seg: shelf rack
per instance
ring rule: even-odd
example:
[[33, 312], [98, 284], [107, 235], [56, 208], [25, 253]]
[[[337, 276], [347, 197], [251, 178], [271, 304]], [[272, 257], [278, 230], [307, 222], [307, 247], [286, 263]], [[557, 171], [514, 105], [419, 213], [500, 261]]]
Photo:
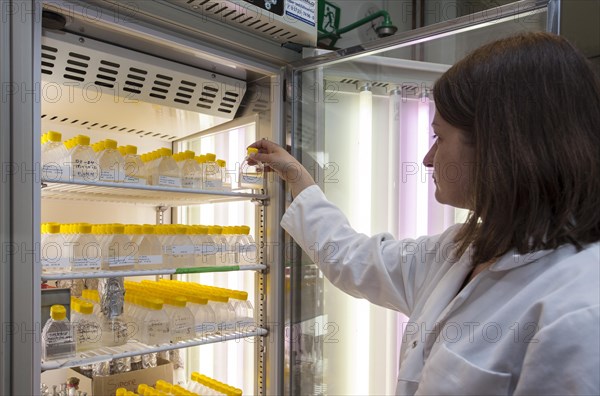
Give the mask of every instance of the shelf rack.
[[170, 269], [141, 270], [119, 271], [105, 271], [75, 272], [51, 273], [42, 274], [42, 281], [55, 280], [63, 280], [91, 278], [125, 277], [159, 275], [169, 275], [182, 274], [201, 273], [223, 272], [236, 271], [258, 271], [267, 269], [265, 264], [254, 264], [252, 265], [241, 265], [219, 266], [197, 267]]
[[177, 349], [222, 342], [226, 341], [259, 336], [264, 336], [268, 334], [268, 329], [255, 327], [248, 325], [247, 329], [224, 331], [214, 334], [202, 335], [196, 338], [171, 344], [166, 344], [155, 346], [150, 346], [134, 340], [131, 340], [124, 345], [112, 347], [105, 347], [78, 353], [76, 357], [67, 359], [59, 359], [46, 361], [42, 361], [41, 367], [42, 371], [79, 366], [109, 361], [113, 359], [122, 358]]
[[42, 179], [42, 199], [52, 199], [99, 202], [124, 203], [153, 206], [182, 206], [212, 203], [231, 202], [243, 200], [267, 200], [269, 195], [234, 191], [193, 190], [181, 188], [156, 186], [130, 185], [123, 183], [72, 181], [58, 181]]

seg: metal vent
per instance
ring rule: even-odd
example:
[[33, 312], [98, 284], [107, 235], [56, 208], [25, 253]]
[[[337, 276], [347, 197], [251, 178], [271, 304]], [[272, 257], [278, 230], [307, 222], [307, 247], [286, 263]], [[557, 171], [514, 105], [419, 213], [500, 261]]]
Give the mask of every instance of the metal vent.
[[61, 84], [87, 90], [91, 87], [101, 95], [110, 95], [122, 98], [126, 101], [133, 102], [141, 101], [195, 112], [226, 119], [233, 119], [246, 90], [246, 83], [241, 80], [194, 68], [108, 44], [66, 33], [58, 35], [52, 32], [44, 32], [42, 39], [42, 80], [48, 83]]
[[108, 124], [96, 121], [90, 120], [79, 119], [56, 115], [50, 114], [42, 114], [41, 118], [52, 123], [97, 130], [135, 135], [139, 137], [148, 137], [162, 140], [171, 141], [178, 139], [177, 136], [170, 135], [155, 131], [132, 128], [121, 125]]
[[204, 0], [167, 0], [170, 2], [176, 4], [204, 17], [209, 17], [225, 23], [237, 26], [243, 29], [267, 38], [282, 43], [291, 42], [312, 43], [314, 46], [316, 39], [316, 29], [312, 20], [309, 25], [303, 26], [306, 22], [292, 17], [288, 15], [281, 17], [251, 4], [232, 0], [226, 1], [222, 0], [218, 1]]

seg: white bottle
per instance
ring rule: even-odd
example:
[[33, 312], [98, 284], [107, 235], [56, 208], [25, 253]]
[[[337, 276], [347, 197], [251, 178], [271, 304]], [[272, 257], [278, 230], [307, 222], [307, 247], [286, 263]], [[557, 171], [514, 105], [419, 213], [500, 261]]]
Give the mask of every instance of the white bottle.
[[156, 298], [146, 298], [144, 302], [145, 307], [149, 310], [143, 320], [141, 341], [149, 345], [155, 345], [167, 343], [170, 341], [170, 323], [169, 318], [163, 308], [163, 300]]
[[94, 151], [90, 146], [90, 137], [83, 135], [78, 135], [76, 138], [76, 143], [69, 155], [69, 162], [68, 164], [71, 168], [71, 177], [73, 181], [97, 182], [99, 178], [99, 168]]
[[166, 296], [164, 299], [164, 308], [169, 318], [170, 322], [171, 342], [175, 342], [184, 341], [195, 337], [195, 321], [194, 316], [187, 306], [187, 299], [182, 296]]
[[195, 232], [193, 240], [195, 251], [195, 266], [198, 267], [212, 266], [216, 265], [216, 259], [217, 247], [213, 239], [208, 234], [209, 227], [201, 225], [199, 226], [194, 226]]
[[70, 265], [68, 251], [64, 238], [60, 232], [61, 229], [60, 224], [54, 223], [45, 224], [45, 233], [41, 244], [40, 255], [42, 270], [45, 273], [49, 273], [64, 272], [70, 270]]
[[239, 227], [241, 236], [240, 240], [239, 251], [239, 265], [248, 265], [257, 264], [258, 258], [257, 246], [253, 238], [250, 234], [250, 227], [245, 225]]
[[203, 189], [208, 190], [221, 190], [223, 183], [222, 177], [222, 173], [221, 169], [219, 165], [216, 161], [216, 155], [213, 153], [206, 153], [206, 161], [203, 165], [202, 177], [203, 183]]
[[126, 154], [124, 157], [125, 163], [124, 173], [125, 171], [124, 183], [139, 185], [144, 185], [148, 184], [147, 177], [147, 172], [146, 165], [142, 159], [137, 153], [137, 147], [132, 145], [127, 145], [124, 149]]
[[105, 270], [117, 271], [124, 270], [133, 270], [135, 267], [135, 260], [137, 248], [124, 233], [124, 225], [120, 224], [114, 224], [111, 228], [111, 232], [106, 242], [102, 247], [102, 269]]
[[181, 167], [182, 187], [191, 189], [196, 190], [200, 190], [202, 187], [202, 168], [195, 159], [195, 153], [192, 151], [186, 151], [181, 154], [182, 160], [180, 161]]
[[155, 226], [149, 225], [145, 225], [141, 226], [134, 226], [134, 235], [132, 241], [137, 247], [137, 260], [136, 269], [159, 269], [164, 268], [163, 250], [160, 242], [155, 234]]
[[248, 299], [248, 293], [244, 291], [230, 290], [230, 301], [233, 305], [235, 310], [236, 318], [237, 323], [241, 325], [254, 324], [254, 309], [252, 303]]
[[264, 188], [264, 168], [261, 162], [251, 166], [248, 162], [250, 155], [258, 152], [258, 149], [251, 147], [247, 149], [247, 155], [240, 167], [240, 171], [238, 179], [240, 189], [248, 189], [259, 190]]
[[63, 136], [58, 132], [54, 131], [50, 131], [45, 134], [46, 139], [46, 143], [43, 145], [41, 154], [42, 164], [42, 178], [45, 180], [51, 181], [70, 180], [69, 168], [64, 165], [67, 160], [68, 152], [61, 140]]
[[181, 179], [178, 166], [175, 160], [173, 159], [171, 150], [167, 148], [160, 148], [160, 157], [157, 161], [152, 176], [154, 185], [166, 187], [174, 187], [181, 188]]
[[90, 302], [79, 300], [72, 305], [72, 314], [71, 321], [74, 327], [77, 351], [82, 351], [102, 347], [102, 328], [100, 318], [94, 314], [94, 305]]
[[117, 142], [112, 139], [106, 139], [104, 142], [104, 149], [99, 153], [98, 162], [100, 169], [100, 181], [105, 182], [118, 183], [123, 182], [124, 177], [125, 161], [123, 157], [117, 149]]
[[50, 310], [50, 317], [44, 326], [42, 333], [42, 360], [46, 360], [74, 357], [76, 352], [76, 347], [73, 330], [71, 323], [66, 316], [66, 310], [64, 306], [60, 305], [53, 305]]
[[193, 242], [187, 233], [186, 227], [181, 225], [173, 225], [171, 228], [172, 235], [165, 241], [164, 248], [165, 258], [170, 268], [177, 268], [194, 267], [194, 258], [195, 248]]
[[73, 238], [69, 243], [70, 247], [69, 249], [70, 253], [69, 255], [71, 263], [71, 272], [94, 271], [100, 269], [102, 253], [100, 245], [96, 239], [91, 233], [93, 227], [89, 224], [78, 224], [76, 227], [76, 232]]
[[217, 159], [217, 163], [220, 169], [221, 173], [222, 186], [221, 190], [224, 191], [231, 191], [232, 189], [232, 183], [230, 175], [227, 173], [226, 166], [226, 161], [221, 159]]

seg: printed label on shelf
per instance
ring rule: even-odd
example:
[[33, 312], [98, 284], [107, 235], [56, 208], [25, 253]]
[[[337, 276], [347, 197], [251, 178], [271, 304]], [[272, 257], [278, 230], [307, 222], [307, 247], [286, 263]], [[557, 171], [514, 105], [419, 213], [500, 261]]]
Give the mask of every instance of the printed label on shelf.
[[172, 245], [171, 248], [170, 254], [173, 255], [193, 255], [195, 251], [195, 249], [194, 245]]
[[122, 256], [108, 257], [107, 263], [108, 262], [108, 267], [118, 267], [123, 266], [134, 265], [135, 263], [135, 256], [131, 255], [129, 256]]
[[173, 187], [181, 187], [181, 178], [160, 175], [158, 179], [158, 185], [160, 186]]
[[138, 257], [138, 261], [139, 265], [143, 266], [144, 265], [153, 265], [162, 264], [163, 262], [163, 256], [161, 255], [139, 255]]
[[71, 259], [71, 266], [75, 269], [94, 268], [98, 269], [100, 266], [100, 258], [80, 257], [76, 257]]

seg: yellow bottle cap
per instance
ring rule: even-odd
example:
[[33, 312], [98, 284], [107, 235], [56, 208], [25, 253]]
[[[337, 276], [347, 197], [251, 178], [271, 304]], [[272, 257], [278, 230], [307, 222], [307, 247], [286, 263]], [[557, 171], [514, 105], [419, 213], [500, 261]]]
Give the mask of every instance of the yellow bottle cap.
[[126, 144], [125, 149], [126, 154], [135, 155], [137, 155], [137, 146], [131, 145], [127, 145]]
[[46, 233], [55, 234], [60, 233], [61, 227], [59, 224], [54, 223], [50, 223], [45, 225], [45, 229]]
[[220, 159], [216, 161], [217, 163], [220, 167], [225, 168], [226, 166], [226, 162], [227, 161]]
[[93, 313], [93, 304], [84, 301], [80, 301], [79, 306], [79, 312], [83, 314], [88, 315]]
[[126, 396], [127, 390], [124, 388], [117, 388], [116, 391], [115, 395], [118, 396]]
[[125, 228], [123, 224], [114, 224], [112, 227], [112, 233], [117, 234], [124, 234], [124, 230]]
[[50, 315], [53, 320], [64, 320], [66, 317], [66, 310], [64, 306], [62, 305], [51, 305]]
[[248, 155], [252, 153], [256, 154], [259, 151], [258, 148], [250, 147], [247, 148], [247, 153]]
[[83, 234], [90, 234], [92, 230], [92, 226], [89, 224], [78, 224], [76, 227], [76, 233]]
[[76, 143], [77, 145], [86, 146], [90, 144], [90, 140], [89, 136], [83, 135], [78, 135], [76, 138]]
[[49, 131], [46, 136], [48, 141], [56, 142], [60, 142], [62, 138], [62, 136], [60, 132], [54, 131]]
[[212, 153], [206, 153], [205, 156], [206, 156], [206, 160], [210, 162], [214, 162], [216, 159], [216, 154]]

